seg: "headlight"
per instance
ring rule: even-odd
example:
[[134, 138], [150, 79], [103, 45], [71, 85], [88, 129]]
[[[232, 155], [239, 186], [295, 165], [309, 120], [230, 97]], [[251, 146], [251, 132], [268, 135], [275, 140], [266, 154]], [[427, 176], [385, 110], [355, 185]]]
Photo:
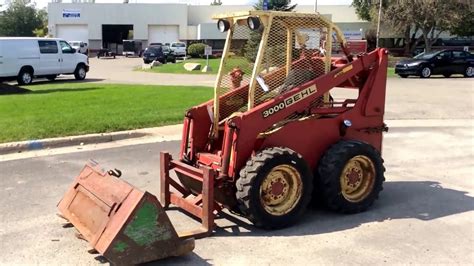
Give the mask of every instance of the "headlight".
[[260, 19], [257, 17], [248, 17], [247, 20], [248, 27], [252, 30], [256, 30], [259, 29], [261, 22], [260, 24]]
[[417, 66], [421, 63], [419, 62], [412, 62], [414, 63], [409, 63], [405, 65], [408, 67], [412, 67]]
[[230, 29], [230, 25], [229, 21], [223, 19], [219, 19], [217, 23], [217, 27], [220, 32], [225, 32], [229, 30]]

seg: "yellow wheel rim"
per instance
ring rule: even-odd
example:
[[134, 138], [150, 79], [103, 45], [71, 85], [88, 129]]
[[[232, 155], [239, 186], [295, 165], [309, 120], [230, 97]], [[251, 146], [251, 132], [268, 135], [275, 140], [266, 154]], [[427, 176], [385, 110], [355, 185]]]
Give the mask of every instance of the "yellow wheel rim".
[[352, 158], [346, 163], [340, 176], [341, 192], [345, 199], [351, 202], [359, 202], [363, 200], [370, 194], [373, 189], [375, 181], [376, 172], [375, 167], [371, 159], [366, 156], [359, 155]]
[[267, 212], [272, 215], [279, 216], [286, 214], [293, 210], [299, 201], [302, 195], [302, 181], [301, 176], [297, 169], [290, 165], [286, 164], [274, 167], [267, 175], [264, 179], [260, 188], [260, 200], [262, 205]]

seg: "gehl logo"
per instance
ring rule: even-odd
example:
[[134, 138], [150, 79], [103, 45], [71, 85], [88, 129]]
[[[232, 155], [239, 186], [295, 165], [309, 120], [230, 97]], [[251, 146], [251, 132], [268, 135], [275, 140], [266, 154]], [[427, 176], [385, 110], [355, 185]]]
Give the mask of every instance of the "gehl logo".
[[269, 108], [262, 112], [263, 118], [266, 118], [302, 100], [317, 92], [316, 86], [314, 85], [312, 86], [307, 88], [303, 90], [298, 93], [291, 96], [285, 99], [281, 102]]

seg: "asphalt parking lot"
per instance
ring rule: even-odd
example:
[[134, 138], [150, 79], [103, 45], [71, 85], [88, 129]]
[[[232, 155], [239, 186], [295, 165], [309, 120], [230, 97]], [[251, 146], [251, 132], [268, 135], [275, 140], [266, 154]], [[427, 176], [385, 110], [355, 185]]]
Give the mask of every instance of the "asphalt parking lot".
[[[220, 265], [357, 264], [472, 264], [474, 260], [474, 172], [473, 80], [461, 78], [404, 79], [392, 78], [388, 80], [386, 116], [390, 131], [385, 136], [383, 155], [387, 169], [384, 190], [373, 208], [366, 212], [354, 215], [339, 215], [317, 208], [310, 208], [298, 225], [278, 231], [266, 231], [257, 229], [243, 221], [223, 217], [217, 220], [218, 227], [214, 236], [196, 241], [196, 249], [188, 256], [168, 259], [159, 263], [198, 265], [216, 264]], [[179, 146], [177, 141], [144, 144], [135, 143], [106, 148], [99, 145], [95, 148], [80, 150], [73, 148], [69, 151], [43, 156], [24, 155], [21, 159], [0, 161], [0, 264], [46, 264], [50, 265], [69, 264], [91, 265], [98, 264], [93, 255], [87, 253], [88, 245], [74, 237], [73, 229], [63, 229], [56, 214], [56, 204], [86, 160], [93, 158], [109, 167], [116, 167], [123, 170], [125, 179], [140, 188], [156, 194], [159, 188], [158, 154], [161, 149], [176, 153]], [[194, 224], [190, 219], [173, 211], [170, 215], [176, 227], [183, 229]]]

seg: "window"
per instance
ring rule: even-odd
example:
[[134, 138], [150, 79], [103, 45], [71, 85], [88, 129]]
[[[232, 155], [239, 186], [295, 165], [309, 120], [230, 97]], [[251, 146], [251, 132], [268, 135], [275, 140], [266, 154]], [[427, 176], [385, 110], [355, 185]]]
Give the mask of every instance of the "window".
[[438, 57], [440, 59], [447, 59], [451, 58], [451, 52], [443, 52], [439, 54]]
[[41, 55], [42, 54], [56, 54], [58, 53], [58, 49], [57, 42], [55, 41], [38, 41]]
[[60, 41], [60, 43], [61, 49], [63, 54], [71, 54], [75, 52], [75, 50], [65, 41]]
[[453, 51], [453, 57], [456, 59], [463, 59], [467, 57], [467, 53], [463, 51]]

